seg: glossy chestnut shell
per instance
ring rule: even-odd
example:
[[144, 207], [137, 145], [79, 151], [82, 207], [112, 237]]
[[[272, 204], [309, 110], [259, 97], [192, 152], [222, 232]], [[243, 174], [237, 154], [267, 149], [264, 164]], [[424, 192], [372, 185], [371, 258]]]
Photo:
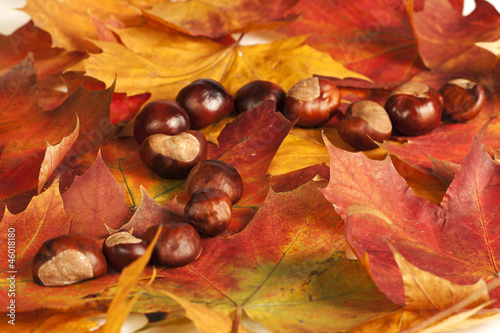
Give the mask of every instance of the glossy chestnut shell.
[[392, 131], [392, 126], [391, 121], [384, 107], [377, 103], [372, 101], [361, 101], [350, 104], [347, 109], [344, 116], [339, 123], [338, 130], [340, 137], [346, 142], [358, 150], [368, 150], [377, 148], [379, 146], [373, 141], [382, 142], [390, 138]]
[[440, 92], [443, 97], [444, 104], [443, 119], [459, 122], [465, 122], [477, 116], [483, 107], [486, 99], [486, 95], [484, 87], [480, 84], [471, 81], [466, 79], [456, 79], [447, 83], [441, 87]]
[[268, 99], [276, 101], [276, 110], [281, 111], [284, 109], [284, 104], [286, 93], [278, 84], [268, 81], [260, 80], [256, 80], [248, 83], [241, 87], [236, 93], [234, 98], [235, 102], [235, 110], [237, 114], [254, 109]]
[[202, 161], [206, 160], [207, 154], [207, 143], [204, 136], [201, 132], [189, 130], [189, 131], [180, 133], [174, 136], [170, 136], [162, 134], [155, 134], [146, 138], [142, 144], [140, 150], [140, 158], [145, 164], [157, 174], [164, 178], [177, 179], [181, 179], [185, 178], [193, 167]]
[[420, 135], [428, 133], [439, 126], [442, 117], [443, 105], [443, 99], [440, 93], [436, 90], [424, 84], [416, 82], [409, 82], [399, 87], [390, 94], [385, 104], [385, 108], [391, 120], [394, 129], [401, 134], [411, 136]]
[[176, 97], [176, 101], [185, 109], [189, 116], [191, 121], [191, 128], [196, 130], [201, 129], [225, 117], [230, 115], [234, 107], [234, 99], [219, 82], [211, 79], [199, 79], [181, 89]]
[[297, 82], [288, 92], [285, 99], [285, 109], [283, 113], [285, 117], [292, 121], [298, 119], [296, 123], [297, 126], [309, 128], [321, 126], [329, 121], [339, 108], [341, 97], [340, 91], [335, 84], [326, 78], [312, 77]]
[[107, 269], [107, 262], [99, 247], [93, 239], [85, 235], [77, 233], [68, 233], [48, 240], [44, 242], [34, 257], [32, 265], [32, 272], [34, 281], [43, 286], [63, 286], [73, 284], [81, 281], [98, 277], [106, 273]]
[[228, 227], [232, 218], [232, 203], [227, 193], [221, 190], [212, 188], [208, 189], [202, 189], [195, 192], [185, 206], [184, 215], [185, 221], [193, 225], [196, 230], [207, 235], [214, 236], [222, 234]]
[[185, 186], [188, 196], [192, 196], [197, 191], [201, 189], [213, 188], [222, 190], [228, 194], [233, 204], [239, 201], [243, 193], [243, 181], [239, 173], [232, 165], [220, 160], [207, 160], [198, 164], [191, 170], [186, 179]]
[[[193, 226], [184, 222], [171, 222], [162, 224], [162, 228], [158, 239], [153, 251], [152, 260], [159, 264], [170, 267], [179, 267], [184, 266], [192, 262], [201, 254], [202, 248], [202, 242], [200, 236]], [[150, 243], [161, 225], [157, 225], [149, 228], [143, 236], [144, 241]]]
[[134, 125], [134, 137], [140, 145], [149, 136], [155, 134], [175, 135], [190, 129], [190, 120], [188, 115], [186, 112], [177, 102], [168, 100], [157, 100], [147, 104], [136, 117]]
[[121, 231], [110, 235], [104, 240], [103, 244], [102, 251], [108, 262], [112, 267], [119, 271], [123, 270], [127, 266], [145, 254], [148, 244], [143, 240], [135, 237], [126, 231]]

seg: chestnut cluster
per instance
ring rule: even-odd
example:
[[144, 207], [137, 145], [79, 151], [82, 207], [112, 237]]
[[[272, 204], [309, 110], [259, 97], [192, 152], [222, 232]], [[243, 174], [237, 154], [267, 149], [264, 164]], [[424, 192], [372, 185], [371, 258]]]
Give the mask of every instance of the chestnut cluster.
[[186, 265], [198, 258], [202, 251], [202, 235], [215, 236], [222, 234], [228, 227], [232, 218], [232, 205], [239, 201], [243, 192], [243, 181], [237, 170], [229, 164], [218, 160], [206, 160], [196, 165], [187, 176], [186, 189], [190, 198], [184, 209], [184, 216], [176, 220], [164, 221], [149, 228], [140, 239], [127, 231], [119, 231], [110, 235], [103, 241], [101, 249], [91, 237], [77, 233], [69, 233], [51, 239], [42, 244], [35, 256], [32, 265], [33, 280], [44, 286], [64, 286], [99, 277], [107, 272], [108, 265], [120, 271], [143, 255], [161, 226], [160, 234], [152, 253], [151, 262], [170, 267], [178, 267]]
[[465, 122], [475, 117], [483, 107], [485, 100], [485, 90], [481, 85], [465, 79], [457, 79], [444, 84], [439, 91], [422, 83], [412, 82], [404, 84], [392, 91], [386, 101], [384, 106], [371, 101], [361, 101], [353, 103], [347, 108], [344, 116], [339, 123], [338, 130], [340, 137], [347, 143], [359, 150], [367, 150], [377, 148], [376, 142], [382, 142], [390, 138], [393, 129], [402, 135], [411, 136], [423, 135], [430, 132], [439, 126], [442, 120]]

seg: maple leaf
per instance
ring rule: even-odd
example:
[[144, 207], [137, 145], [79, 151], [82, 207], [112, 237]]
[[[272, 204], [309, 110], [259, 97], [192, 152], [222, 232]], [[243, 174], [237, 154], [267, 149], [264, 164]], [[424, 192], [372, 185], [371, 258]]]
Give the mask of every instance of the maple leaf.
[[[488, 289], [484, 280], [480, 280], [476, 283], [471, 285], [458, 285], [416, 267], [406, 260], [394, 247], [390, 246], [393, 254], [402, 276], [405, 293], [405, 307], [362, 324], [349, 332], [356, 333], [381, 331], [388, 332], [440, 332], [455, 328], [458, 323], [461, 329], [479, 324], [483, 320], [491, 319], [499, 316], [494, 309], [488, 310], [483, 310], [494, 302], [489, 300]], [[494, 283], [498, 286], [498, 280]]]
[[[362, 259], [367, 255], [369, 259], [371, 275], [381, 291], [397, 304], [404, 305], [404, 293], [399, 271], [387, 243], [391, 244], [410, 261], [420, 268], [459, 284], [473, 283], [482, 278], [488, 280], [498, 274], [497, 252], [498, 248], [495, 235], [500, 219], [498, 215], [499, 202], [498, 191], [500, 168], [485, 151], [483, 140], [486, 127], [483, 127], [476, 137], [467, 156], [439, 206], [415, 195], [393, 167], [389, 159], [382, 161], [369, 160], [362, 154], [352, 154], [339, 149], [327, 143], [331, 159], [330, 165], [331, 169], [329, 186], [322, 191], [326, 198], [335, 205], [337, 211], [346, 222], [346, 238], [355, 251], [358, 257]], [[496, 297], [497, 290], [490, 297]], [[339, 174], [350, 176], [338, 177]]]
[[128, 24], [134, 25], [141, 21], [142, 16], [139, 10], [123, 1], [119, 0], [105, 0], [101, 1], [87, 0], [81, 1], [77, 3], [71, 2], [64, 2], [51, 3], [41, 0], [29, 0], [23, 10], [31, 16], [36, 26], [40, 27], [47, 31], [51, 36], [55, 46], [68, 50], [79, 50], [96, 49], [85, 39], [90, 38], [97, 38], [97, 32], [92, 19], [92, 16], [105, 20], [113, 16]]
[[452, 1], [426, 0], [423, 6], [414, 6], [412, 1], [407, 1], [407, 12], [410, 17], [417, 42], [420, 55], [428, 68], [445, 72], [454, 72], [457, 76], [476, 77], [484, 76], [491, 70], [491, 66], [495, 61], [495, 56], [474, 44], [478, 42], [491, 42], [500, 38], [500, 15], [491, 4], [483, 0], [476, 1], [476, 6], [473, 12], [464, 17], [460, 8], [454, 7]]
[[[49, 189], [33, 199], [24, 212], [16, 215], [12, 214], [7, 210], [0, 224], [1, 237], [4, 244], [8, 243], [7, 239], [9, 234], [14, 235], [16, 246], [16, 256], [15, 265], [9, 266], [9, 262], [5, 261], [1, 264], [0, 269], [3, 272], [15, 270], [22, 274], [26, 274], [31, 272], [31, 264], [32, 258], [40, 246], [46, 239], [55, 237], [69, 232], [69, 225], [70, 219], [64, 211], [63, 203], [59, 193], [59, 182], [56, 180]], [[8, 258], [7, 253], [7, 246], [1, 250], [4, 258]], [[5, 293], [2, 298], [7, 298]]]
[[271, 43], [247, 46], [236, 43], [226, 46], [205, 38], [182, 35], [172, 29], [159, 30], [147, 25], [138, 27], [114, 30], [123, 44], [101, 41], [94, 42], [102, 49], [102, 53], [92, 54], [84, 63], [87, 73], [109, 85], [116, 79], [116, 90], [130, 94], [151, 93], [151, 100], [164, 99], [174, 100], [179, 90], [196, 79], [206, 77], [219, 81], [232, 95], [243, 85], [253, 80], [261, 79], [277, 83], [286, 91], [298, 81], [316, 74], [339, 77], [364, 77], [345, 68], [331, 59], [327, 54], [319, 52], [304, 43], [304, 37], [297, 37]]
[[301, 0], [290, 12], [294, 14], [302, 14], [301, 18], [282, 29], [288, 35], [294, 36], [308, 34], [307, 43], [319, 50], [327, 52], [335, 59], [350, 69], [366, 76], [378, 83], [401, 83], [406, 81], [416, 74], [425, 69], [420, 58], [410, 22], [405, 10], [404, 2], [399, 0], [387, 2], [383, 0], [343, 1], [335, 1], [323, 0], [311, 2], [306, 0]]
[[288, 332], [302, 329], [305, 321], [309, 330], [336, 331], [352, 327], [378, 314], [394, 309], [394, 305], [382, 298], [359, 263], [344, 259], [343, 223], [330, 205], [317, 190], [317, 185], [311, 182], [291, 192], [281, 193], [271, 192], [249, 225], [236, 235], [203, 239], [204, 250], [199, 258], [187, 266], [179, 268], [165, 268], [159, 272], [153, 284], [137, 289], [144, 292], [133, 310], [137, 312], [176, 311], [177, 306], [164, 292], [180, 296], [185, 300], [205, 305], [225, 317], [236, 311], [236, 321], [242, 310], [251, 318], [261, 323], [274, 332]]
[[[283, 17], [285, 13], [296, 4], [299, 0], [280, 0], [271, 2], [263, 0], [243, 0], [237, 1], [215, 0], [209, 2], [195, 0], [177, 2], [147, 1], [144, 5], [144, 15], [165, 24], [173, 25], [181, 31], [194, 35], [206, 36], [212, 38], [219, 38], [234, 33], [258, 30], [269, 30], [293, 21], [298, 15], [290, 15]], [[134, 4], [139, 5], [143, 0], [130, 0]]]
[[110, 124], [109, 110], [114, 87], [105, 90], [89, 91], [82, 87], [69, 96], [58, 108], [48, 112], [42, 112], [37, 104], [36, 83], [36, 74], [32, 64], [32, 60], [29, 56], [16, 66], [0, 75], [0, 85], [4, 87], [0, 93], [0, 103], [3, 107], [0, 111], [0, 144], [5, 146], [2, 155], [2, 168], [11, 169], [29, 156], [45, 150], [47, 142], [59, 142], [73, 131], [76, 115], [80, 121], [80, 132], [72, 150], [68, 154], [69, 161], [89, 151], [104, 141], [114, 131], [114, 127]]
[[72, 218], [70, 232], [74, 232], [86, 234], [97, 240], [102, 239], [109, 235], [106, 226], [114, 229], [118, 229], [130, 219], [131, 213], [125, 201], [125, 189], [115, 179], [102, 160], [100, 153], [99, 153], [94, 163], [84, 175], [76, 177], [72, 185], [62, 196], [65, 210]]

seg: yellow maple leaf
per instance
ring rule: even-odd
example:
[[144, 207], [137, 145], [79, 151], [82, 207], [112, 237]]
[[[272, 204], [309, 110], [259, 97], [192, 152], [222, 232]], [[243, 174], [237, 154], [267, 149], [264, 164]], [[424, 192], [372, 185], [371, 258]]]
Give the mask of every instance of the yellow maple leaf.
[[116, 30], [124, 45], [112, 42], [95, 41], [96, 45], [102, 49], [103, 53], [93, 54], [83, 62], [87, 73], [109, 85], [116, 79], [116, 91], [132, 94], [147, 92], [152, 93], [151, 100], [164, 99], [174, 99], [179, 90], [196, 79], [209, 78], [219, 81], [232, 95], [244, 84], [257, 79], [275, 82], [287, 90], [298, 81], [316, 74], [334, 77], [354, 77], [363, 78], [363, 76], [349, 70], [333, 60], [328, 54], [320, 52], [304, 44], [305, 37], [297, 37], [265, 44], [251, 45], [242, 45], [235, 43], [228, 46], [222, 45], [207, 38], [187, 36], [168, 28], [156, 29], [150, 25]]

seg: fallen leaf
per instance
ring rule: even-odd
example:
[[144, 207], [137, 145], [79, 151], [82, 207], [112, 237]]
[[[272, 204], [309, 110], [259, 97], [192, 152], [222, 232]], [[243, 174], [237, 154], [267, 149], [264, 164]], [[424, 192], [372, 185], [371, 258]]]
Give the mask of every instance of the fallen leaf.
[[184, 36], [172, 29], [159, 30], [146, 25], [139, 27], [114, 30], [124, 45], [112, 42], [94, 41], [102, 49], [102, 53], [92, 54], [84, 63], [87, 73], [109, 85], [116, 79], [116, 90], [130, 94], [151, 93], [151, 100], [164, 99], [174, 99], [180, 89], [199, 78], [211, 78], [218, 81], [232, 94], [245, 84], [253, 80], [261, 79], [277, 83], [286, 91], [298, 81], [316, 74], [335, 77], [364, 77], [343, 67], [328, 55], [320, 52], [304, 44], [304, 37], [297, 37], [271, 43], [254, 45], [241, 45], [237, 42], [226, 46], [205, 38]]
[[45, 152], [44, 159], [41, 165], [40, 170], [40, 174], [38, 178], [38, 193], [40, 193], [43, 187], [52, 175], [56, 169], [62, 161], [77, 139], [79, 131], [79, 120], [77, 117], [77, 121], [75, 129], [70, 135], [62, 139], [61, 142], [54, 146], [47, 142], [47, 148]]
[[71, 187], [62, 196], [65, 210], [72, 218], [70, 232], [74, 232], [86, 234], [97, 240], [102, 239], [110, 234], [106, 227], [114, 229], [118, 229], [130, 219], [131, 213], [125, 201], [125, 189], [115, 179], [104, 163], [99, 152], [94, 163], [84, 175], [76, 177]]
[[[497, 229], [499, 200], [498, 195], [498, 178], [500, 174], [500, 166], [486, 153], [483, 141], [486, 125], [478, 134], [454, 181], [448, 188], [442, 201], [439, 206], [416, 196], [394, 168], [390, 160], [378, 161], [369, 160], [362, 154], [348, 153], [327, 143], [331, 159], [330, 164], [331, 170], [329, 186], [322, 191], [325, 196], [334, 206], [346, 223], [346, 238], [359, 258], [369, 257], [371, 275], [381, 291], [397, 304], [405, 305], [405, 298], [400, 275], [387, 243], [391, 244], [412, 263], [422, 269], [458, 284], [470, 284], [482, 279], [488, 281], [497, 275], [495, 235]], [[497, 291], [493, 291], [490, 297], [495, 298]]]
[[138, 9], [129, 5], [125, 1], [117, 0], [105, 0], [97, 2], [92, 0], [86, 0], [77, 3], [69, 2], [57, 2], [51, 3], [41, 0], [29, 0], [23, 10], [31, 16], [36, 26], [40, 27], [47, 31], [52, 37], [54, 45], [69, 50], [79, 50], [83, 51], [89, 48], [93, 49], [92, 44], [87, 41], [88, 38], [97, 38], [97, 34], [91, 15], [103, 19], [107, 19], [112, 16], [116, 16], [121, 20], [129, 24], [134, 25], [141, 21], [141, 15]]
[[[286, 12], [296, 4], [299, 0], [281, 0], [270, 2], [262, 0], [253, 1], [245, 0], [237, 1], [215, 0], [208, 3], [203, 1], [194, 0], [174, 2], [145, 1], [143, 13], [148, 17], [192, 35], [199, 35], [214, 38], [222, 37], [230, 34], [258, 30], [269, 30], [286, 24], [298, 17], [294, 15], [283, 16]], [[134, 4], [140, 4], [144, 0], [129, 0]]]
[[399, 84], [408, 80], [414, 75], [425, 69], [419, 56], [417, 45], [403, 1], [398, 0], [389, 2], [381, 0], [351, 1], [334, 1], [324, 0], [311, 2], [306, 0], [302, 0], [292, 9], [290, 13], [303, 15], [297, 21], [283, 28], [284, 33], [293, 36], [308, 34], [307, 43], [321, 51], [329, 53], [334, 59], [350, 69], [365, 76], [378, 83], [394, 83]]
[[205, 305], [193, 303], [171, 293], [164, 291], [167, 296], [179, 303], [186, 312], [186, 317], [190, 319], [201, 333], [228, 333], [236, 330], [237, 332], [248, 333], [250, 332], [241, 325], [234, 323], [230, 318], [220, 315]]
[[477, 283], [468, 285], [459, 285], [438, 277], [413, 265], [407, 260], [396, 250], [394, 246], [390, 247], [402, 276], [404, 288], [405, 300], [404, 309], [412, 311], [429, 309], [436, 310], [443, 310], [457, 304], [471, 296], [475, 297], [467, 303], [467, 308], [471, 308], [479, 306], [489, 301], [489, 295], [485, 280], [478, 280]]
[[418, 45], [420, 55], [426, 66], [433, 70], [452, 72], [458, 75], [466, 75], [466, 77], [479, 77], [488, 73], [491, 69], [491, 65], [496, 60], [494, 55], [475, 45], [478, 42], [491, 42], [500, 39], [500, 15], [491, 4], [483, 0], [476, 1], [476, 6], [473, 12], [464, 17], [460, 11], [453, 7], [450, 1], [427, 0], [422, 8], [413, 8], [413, 1], [408, 1], [407, 8]]
[[71, 308], [67, 310], [55, 309], [41, 309], [33, 311], [16, 313], [15, 320], [15, 325], [10, 324], [7, 320], [0, 322], [0, 329], [4, 332], [14, 333], [19, 331], [26, 332], [40, 332], [55, 333], [65, 331], [70, 331], [74, 333], [86, 333], [96, 328], [97, 324], [93, 323], [90, 318], [102, 312], [101, 307], [84, 307]]
[[384, 299], [373, 285], [365, 270], [359, 263], [345, 259], [344, 250], [343, 223], [317, 189], [317, 185], [311, 182], [291, 192], [279, 193], [271, 192], [249, 225], [238, 234], [224, 237], [204, 238], [204, 249], [201, 256], [190, 265], [179, 268], [165, 268], [160, 272], [152, 285], [146, 288], [147, 292], [139, 299], [134, 311], [143, 313], [176, 311], [178, 305], [165, 295], [165, 291], [177, 295], [188, 301], [206, 305], [224, 317], [233, 314], [236, 322], [242, 310], [253, 320], [261, 323], [273, 332], [288, 332], [302, 330], [305, 322], [310, 331], [338, 331], [350, 328], [378, 315], [395, 309], [395, 305]]
[[109, 110], [113, 88], [97, 91], [89, 91], [84, 88], [79, 88], [72, 94], [56, 109], [43, 113], [37, 105], [36, 80], [36, 74], [33, 68], [32, 59], [29, 57], [0, 76], [0, 83], [5, 87], [0, 94], [0, 105], [5, 105], [0, 111], [1, 116], [0, 125], [0, 144], [5, 146], [2, 155], [2, 167], [10, 170], [29, 156], [45, 150], [47, 146], [46, 143], [57, 143], [73, 132], [76, 115], [80, 121], [80, 133], [72, 148], [68, 153], [66, 159], [70, 161], [75, 158], [86, 153], [103, 142], [114, 130], [109, 119]]

